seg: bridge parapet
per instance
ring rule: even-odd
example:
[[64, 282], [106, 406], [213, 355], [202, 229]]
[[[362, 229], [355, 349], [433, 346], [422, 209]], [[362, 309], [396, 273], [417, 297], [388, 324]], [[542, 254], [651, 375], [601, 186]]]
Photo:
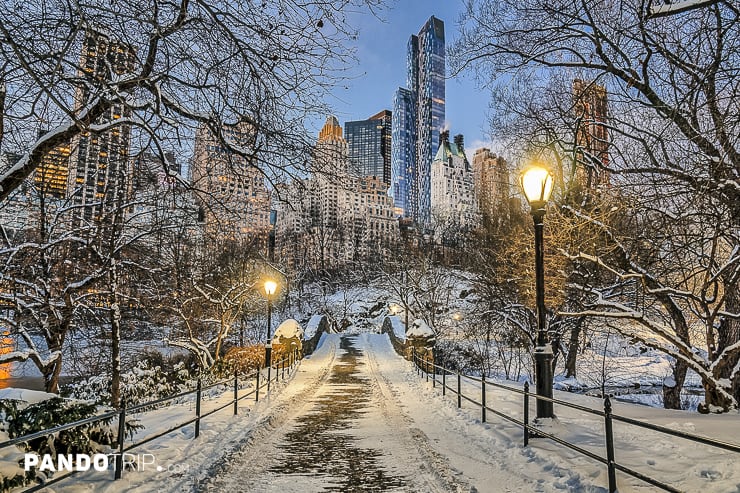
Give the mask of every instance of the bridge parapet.
[[426, 355], [432, 357], [433, 353], [432, 349], [437, 341], [433, 331], [421, 320], [415, 320], [407, 330], [400, 318], [396, 316], [389, 316], [384, 319], [381, 331], [387, 334], [396, 352], [408, 360], [412, 360], [414, 352], [421, 356]]
[[304, 338], [302, 346], [304, 355], [309, 355], [316, 349], [323, 333], [328, 333], [330, 330], [330, 326], [326, 315], [314, 314], [307, 324], [304, 333]]

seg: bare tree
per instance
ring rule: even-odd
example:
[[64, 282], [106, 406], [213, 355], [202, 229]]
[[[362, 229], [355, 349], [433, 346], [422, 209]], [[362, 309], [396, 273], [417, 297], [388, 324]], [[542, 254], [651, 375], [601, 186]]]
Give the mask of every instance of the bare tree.
[[[351, 54], [345, 43], [356, 35], [347, 22], [346, 11], [357, 8], [377, 9], [381, 0], [324, 0], [305, 3], [289, 0], [257, 3], [246, 0], [134, 0], [114, 5], [100, 0], [78, 1], [48, 0], [19, 4], [0, 12], [0, 83], [3, 89], [1, 148], [17, 150], [23, 154], [18, 163], [0, 177], [0, 200], [4, 199], [38, 168], [43, 157], [59, 145], [69, 144], [85, 133], [133, 127], [135, 133], [142, 133], [164, 162], [164, 150], [179, 148], [200, 124], [208, 127], [226, 150], [241, 156], [272, 179], [283, 173], [293, 173], [306, 168], [306, 152], [311, 144], [303, 129], [308, 118], [329, 113], [322, 102], [331, 86], [341, 80]], [[223, 131], [224, 124], [249, 123], [256, 137], [248, 147], [239, 145]], [[84, 44], [93, 33], [110, 39], [105, 53], [97, 53], [94, 44]], [[113, 61], [118, 49], [132, 56], [122, 71]], [[104, 57], [97, 69], [90, 69], [90, 59]], [[53, 129], [39, 139], [38, 128]], [[115, 107], [121, 110], [116, 117], [107, 117]]]
[[[591, 310], [566, 311], [562, 314], [627, 318], [639, 322], [648, 332], [626, 331], [674, 358], [673, 385], [664, 388], [665, 407], [680, 408], [680, 391], [689, 368], [699, 374], [705, 390], [704, 412], [735, 408], [740, 398], [740, 208], [739, 91], [740, 37], [737, 6], [727, 1], [665, 19], [647, 19], [645, 2], [629, 1], [618, 6], [603, 0], [576, 3], [536, 0], [526, 3], [507, 1], [470, 1], [461, 38], [454, 50], [458, 70], [473, 63], [487, 81], [494, 75], [506, 78], [507, 88], [498, 85], [496, 101], [512, 112], [495, 120], [496, 126], [519, 144], [520, 149], [547, 155], [563, 173], [558, 178], [562, 197], [572, 196], [571, 178], [584, 169], [608, 175], [610, 201], [628, 206], [621, 221], [610, 224], [600, 222], [588, 200], [599, 187], [585, 187], [585, 201], [562, 200], [562, 213], [577, 221], [589, 223], [607, 248], [589, 251], [581, 245], [563, 252], [570, 260], [590, 265], [615, 281], [607, 285], [573, 281], [571, 287], [590, 295]], [[572, 92], [573, 80], [594, 81], [608, 90], [609, 118], [599, 124], [608, 130], [608, 159], [592, 154], [578, 137], [579, 121]], [[624, 296], [625, 285], [636, 282], [655, 308], [651, 311], [637, 307]]]

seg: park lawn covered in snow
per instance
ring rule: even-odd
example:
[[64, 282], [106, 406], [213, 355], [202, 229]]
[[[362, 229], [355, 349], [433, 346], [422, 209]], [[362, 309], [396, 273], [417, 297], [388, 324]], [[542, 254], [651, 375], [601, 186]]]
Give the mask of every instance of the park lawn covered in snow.
[[[488, 413], [488, 423], [480, 422], [480, 409], [467, 402], [458, 410], [452, 393], [442, 400], [441, 390], [418, 376], [412, 365], [396, 354], [385, 335], [358, 334], [356, 345], [371, 354], [398, 407], [413, 428], [419, 430], [421, 442], [433, 450], [425, 456], [423, 468], [432, 468], [437, 474], [458, 476], [481, 492], [520, 491], [606, 491], [607, 479], [605, 466], [545, 439], [531, 439], [529, 448], [522, 447], [522, 429]], [[122, 480], [112, 482], [112, 472], [86, 472], [78, 478], [51, 488], [55, 491], [196, 491], [221, 469], [231, 454], [270, 433], [312, 390], [326, 374], [338, 351], [338, 335], [325, 335], [317, 351], [303, 362], [293, 378], [267, 398], [262, 397], [257, 405], [250, 397], [241, 403], [238, 416], [234, 416], [230, 407], [202, 421], [200, 438], [194, 440], [192, 424], [132, 451], [139, 454], [152, 453], [162, 470], [126, 471]], [[740, 484], [740, 463], [738, 455], [615, 422], [616, 460], [684, 491], [725, 492], [737, 491]], [[740, 426], [740, 415], [736, 412], [723, 415], [704, 415], [683, 411], [668, 411], [630, 404], [614, 403], [614, 413], [685, 431], [724, 440], [736, 440]], [[597, 416], [555, 405], [557, 419], [548, 425], [546, 430], [604, 456], [603, 420]], [[146, 429], [140, 432], [139, 439], [194, 416], [194, 403], [189, 401], [140, 415]], [[521, 396], [497, 389], [487, 392], [489, 406], [520, 419], [522, 411]], [[650, 485], [618, 473], [617, 478], [620, 491], [655, 491]], [[556, 391], [556, 397], [600, 410], [602, 399]], [[231, 399], [229, 390], [218, 396], [213, 396], [204, 404], [203, 413]], [[480, 391], [475, 383], [464, 383], [464, 393], [479, 399]]]

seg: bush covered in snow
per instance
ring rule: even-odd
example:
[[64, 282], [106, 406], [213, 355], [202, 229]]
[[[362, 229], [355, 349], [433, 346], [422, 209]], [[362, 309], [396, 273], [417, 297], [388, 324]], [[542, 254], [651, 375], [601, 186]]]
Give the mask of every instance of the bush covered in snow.
[[[104, 453], [117, 445], [117, 424], [113, 422], [114, 417], [83, 425], [24, 442], [16, 447], [6, 447], [0, 454], [0, 487], [4, 492], [13, 487], [29, 484], [38, 475], [34, 470], [24, 471], [20, 450], [24, 453], [49, 454], [54, 457], [58, 454], [87, 454]], [[80, 420], [99, 414], [102, 410], [94, 404], [72, 401], [56, 397], [30, 404], [23, 400], [9, 399], [0, 400], [0, 440], [12, 439]], [[142, 427], [133, 421], [126, 421], [126, 432], [129, 436]]]
[[[126, 405], [130, 406], [139, 404], [176, 394], [193, 387], [191, 372], [185, 368], [185, 362], [177, 363], [171, 370], [165, 371], [159, 366], [151, 367], [145, 362], [130, 371], [122, 374], [121, 379], [121, 395]], [[65, 394], [76, 399], [102, 404], [106, 404], [110, 402], [111, 377], [106, 375], [92, 377], [66, 386], [64, 390]]]

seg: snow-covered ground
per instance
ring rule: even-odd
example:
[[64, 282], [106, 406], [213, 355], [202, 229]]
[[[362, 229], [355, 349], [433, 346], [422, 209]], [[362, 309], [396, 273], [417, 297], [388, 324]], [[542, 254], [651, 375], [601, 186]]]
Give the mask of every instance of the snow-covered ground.
[[[61, 492], [94, 491], [279, 491], [284, 492], [341, 491], [341, 475], [352, 463], [385, 478], [386, 491], [466, 491], [493, 492], [606, 491], [606, 468], [601, 464], [544, 439], [533, 439], [527, 449], [522, 446], [522, 429], [489, 414], [487, 424], [480, 421], [480, 410], [466, 402], [460, 410], [451, 395], [442, 400], [439, 389], [419, 378], [411, 364], [397, 355], [385, 335], [357, 334], [343, 350], [341, 335], [324, 335], [317, 351], [303, 362], [290, 381], [256, 404], [250, 399], [243, 401], [236, 417], [229, 408], [203, 421], [200, 438], [194, 440], [192, 425], [131, 451], [140, 454], [152, 454], [157, 463], [140, 471], [127, 471], [121, 481], [112, 482], [112, 472], [90, 472], [50, 489]], [[616, 461], [667, 482], [682, 491], [740, 492], [740, 456], [615, 422]], [[740, 415], [736, 412], [717, 416], [615, 403], [614, 413], [727, 441], [739, 441]], [[600, 417], [556, 405], [557, 420], [547, 426], [549, 430], [603, 456], [603, 423]], [[191, 401], [143, 414], [143, 437], [194, 415]], [[517, 394], [492, 389], [487, 395], [489, 406], [520, 418], [523, 404]], [[619, 492], [656, 491], [653, 487], [618, 472]], [[556, 391], [556, 397], [598, 409], [602, 399]], [[331, 424], [331, 413], [323, 412], [338, 395], [347, 415]], [[229, 400], [229, 392], [210, 398], [203, 412]], [[467, 384], [469, 395], [478, 395], [473, 384]], [[328, 440], [342, 445], [333, 451]]]

